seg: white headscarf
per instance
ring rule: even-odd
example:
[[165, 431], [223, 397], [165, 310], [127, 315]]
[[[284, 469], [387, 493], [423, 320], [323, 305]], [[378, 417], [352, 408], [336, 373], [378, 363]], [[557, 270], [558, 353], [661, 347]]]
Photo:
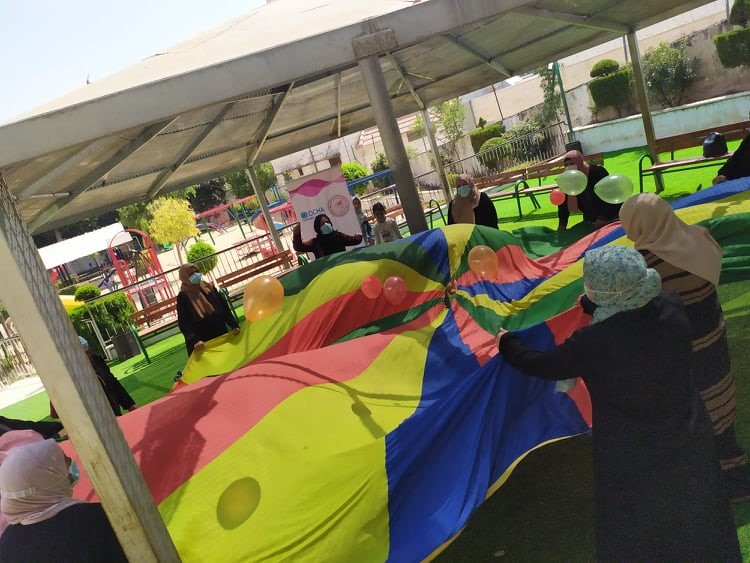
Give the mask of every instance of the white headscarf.
[[71, 498], [73, 486], [70, 481], [68, 466], [62, 450], [54, 440], [46, 440], [13, 448], [0, 467], [0, 509], [9, 523], [28, 525], [44, 521], [54, 516], [66, 508], [82, 501]]
[[[44, 439], [40, 434], [32, 430], [13, 430], [4, 433], [0, 438], [0, 466], [12, 449], [32, 443], [43, 441]], [[0, 510], [0, 536], [3, 532], [7, 528], [8, 522]]]

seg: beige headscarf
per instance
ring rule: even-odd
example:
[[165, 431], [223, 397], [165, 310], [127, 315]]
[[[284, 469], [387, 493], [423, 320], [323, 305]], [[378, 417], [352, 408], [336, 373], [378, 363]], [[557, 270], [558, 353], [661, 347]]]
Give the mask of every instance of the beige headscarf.
[[474, 209], [479, 204], [480, 194], [479, 189], [475, 186], [471, 177], [466, 174], [460, 174], [456, 180], [456, 187], [466, 184], [471, 188], [469, 195], [465, 198], [457, 195], [453, 200], [451, 207], [451, 213], [454, 223], [475, 224]]
[[13, 448], [0, 467], [0, 507], [9, 524], [18, 524], [29, 525], [49, 519], [68, 507], [83, 502], [71, 497], [73, 486], [69, 480], [67, 463], [63, 452], [54, 440], [45, 440]]
[[563, 158], [563, 162], [566, 166], [570, 163], [575, 164], [577, 169], [582, 172], [588, 176], [589, 171], [590, 169], [589, 165], [585, 162], [583, 154], [580, 151], [574, 150], [566, 152]]
[[[40, 434], [32, 430], [11, 430], [0, 436], [0, 464], [1, 466], [12, 449], [29, 444], [45, 440]], [[9, 524], [0, 510], [0, 536]], [[2, 494], [0, 491], [0, 500]]]
[[694, 274], [718, 286], [721, 269], [722, 249], [706, 228], [685, 223], [677, 217], [668, 203], [654, 193], [643, 193], [634, 196], [625, 201], [620, 210], [621, 223], [629, 239], [633, 241], [637, 249], [648, 250], [663, 260], [681, 269]]
[[181, 292], [185, 293], [189, 298], [198, 316], [202, 318], [213, 313], [214, 308], [205, 296], [212, 291], [212, 286], [204, 281], [197, 285], [190, 282], [189, 279], [193, 273], [198, 271], [196, 265], [188, 262], [179, 267], [179, 278], [182, 283], [181, 288]]

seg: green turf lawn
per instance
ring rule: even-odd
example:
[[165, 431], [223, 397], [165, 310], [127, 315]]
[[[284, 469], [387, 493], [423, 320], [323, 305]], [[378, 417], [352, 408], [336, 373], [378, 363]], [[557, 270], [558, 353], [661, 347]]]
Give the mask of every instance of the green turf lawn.
[[[530, 453], [514, 471], [507, 482], [473, 515], [466, 529], [437, 559], [444, 562], [521, 561], [594, 561], [591, 446], [587, 435], [556, 442]], [[730, 347], [738, 394], [737, 429], [740, 442], [747, 450], [750, 444], [750, 366], [747, 351], [750, 347], [750, 281], [721, 286], [719, 292], [726, 316]], [[142, 356], [112, 365], [112, 369], [140, 406], [164, 396], [173, 385], [173, 377], [184, 365], [187, 359], [183, 338], [178, 334], [148, 347], [153, 363], [147, 364]], [[496, 203], [501, 229], [512, 231], [519, 228], [540, 225], [555, 229], [557, 224], [555, 208], [545, 196], [538, 198], [542, 209], [531, 211], [532, 204], [524, 198], [524, 221], [518, 221], [514, 199]], [[665, 198], [674, 199], [694, 192], [698, 186], [709, 187], [718, 167], [665, 175]], [[0, 410], [0, 415], [15, 418], [41, 420], [49, 414], [47, 393], [42, 393]], [[637, 162], [642, 150], [634, 149], [605, 154], [605, 166], [609, 172], [628, 175], [637, 187]], [[735, 515], [745, 560], [750, 560], [750, 503], [735, 506]], [[678, 157], [700, 154], [700, 149], [679, 152]], [[644, 188], [654, 192], [653, 179], [649, 179]], [[577, 223], [573, 214], [571, 224]]]

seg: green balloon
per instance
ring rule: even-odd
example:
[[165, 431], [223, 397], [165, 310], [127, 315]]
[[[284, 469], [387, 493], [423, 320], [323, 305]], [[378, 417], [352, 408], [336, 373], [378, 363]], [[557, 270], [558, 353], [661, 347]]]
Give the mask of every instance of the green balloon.
[[632, 182], [628, 176], [614, 174], [606, 176], [595, 185], [594, 190], [597, 196], [604, 201], [608, 203], [615, 204], [623, 203], [632, 193], [634, 188]]
[[587, 175], [578, 170], [567, 170], [556, 178], [557, 185], [566, 195], [575, 196], [583, 192], [586, 188], [588, 181]]

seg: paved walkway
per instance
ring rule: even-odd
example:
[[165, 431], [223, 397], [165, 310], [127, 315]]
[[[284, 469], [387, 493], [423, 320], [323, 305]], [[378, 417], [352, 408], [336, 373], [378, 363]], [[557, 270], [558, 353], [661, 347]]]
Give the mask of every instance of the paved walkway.
[[34, 395], [44, 390], [43, 384], [38, 376], [32, 376], [19, 380], [4, 388], [0, 389], [0, 409], [7, 407]]

